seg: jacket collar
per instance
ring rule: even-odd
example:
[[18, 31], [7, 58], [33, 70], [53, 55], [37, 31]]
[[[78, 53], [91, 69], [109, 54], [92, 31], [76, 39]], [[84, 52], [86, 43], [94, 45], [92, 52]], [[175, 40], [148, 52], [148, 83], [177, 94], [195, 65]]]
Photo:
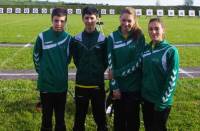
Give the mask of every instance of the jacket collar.
[[131, 38], [132, 36], [132, 31], [129, 31], [127, 38], [125, 38], [121, 31], [121, 26], [119, 26], [117, 30], [117, 31], [121, 38], [125, 39], [126, 40]]
[[92, 32], [88, 32], [85, 30], [82, 32], [86, 35], [93, 35], [99, 32], [97, 30], [95, 27], [95, 30]]
[[65, 31], [64, 30], [60, 32], [56, 31], [54, 31], [52, 27], [50, 29], [53, 34], [57, 37], [61, 36]]
[[167, 44], [168, 43], [167, 40], [163, 39], [165, 40], [163, 40], [158, 43], [157, 42], [153, 48], [153, 42], [151, 40], [150, 45], [152, 49], [163, 47], [162, 46]]

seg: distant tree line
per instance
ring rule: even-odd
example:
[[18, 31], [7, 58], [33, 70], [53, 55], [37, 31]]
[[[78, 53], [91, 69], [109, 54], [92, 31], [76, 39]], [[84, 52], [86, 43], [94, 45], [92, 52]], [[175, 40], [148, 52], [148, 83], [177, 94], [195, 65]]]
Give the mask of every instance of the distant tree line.
[[[89, 4], [72, 3], [56, 2], [57, 3], [41, 1], [40, 2], [36, 0], [0, 0], [0, 8], [9, 8], [7, 7], [14, 8], [31, 8], [29, 9], [36, 8], [46, 8], [48, 9], [58, 7], [69, 8], [74, 10], [77, 9], [81, 9], [87, 5]], [[159, 1], [157, 1], [157, 6], [132, 6], [130, 7], [134, 7], [136, 9], [142, 9], [142, 14], [145, 15], [146, 13], [146, 9], [153, 9], [154, 12], [152, 13], [156, 14], [156, 10], [159, 9], [165, 10], [164, 11], [164, 15], [167, 15], [169, 9], [175, 10], [175, 15], [179, 14], [178, 13], [178, 10], [186, 10], [185, 15], [188, 15], [188, 10], [195, 10], [195, 14], [199, 14], [200, 7], [198, 6], [192, 6], [193, 4], [193, 0], [185, 0], [185, 5], [183, 6], [158, 6], [159, 5]], [[124, 7], [122, 6], [115, 6], [98, 4], [90, 4], [88, 5], [95, 6], [99, 9], [106, 9], [107, 11], [110, 9], [115, 9], [115, 14], [119, 14], [121, 9]], [[108, 15], [108, 12], [107, 13]]]

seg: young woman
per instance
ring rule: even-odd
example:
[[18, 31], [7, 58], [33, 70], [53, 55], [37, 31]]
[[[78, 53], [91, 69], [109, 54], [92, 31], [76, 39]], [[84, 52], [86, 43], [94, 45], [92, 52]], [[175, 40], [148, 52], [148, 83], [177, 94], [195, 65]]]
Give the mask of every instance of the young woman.
[[120, 25], [117, 30], [111, 33], [108, 38], [108, 58], [109, 68], [112, 73], [112, 78], [110, 81], [110, 88], [112, 92], [112, 97], [114, 101], [114, 131], [131, 131], [129, 130], [135, 131], [139, 130], [140, 124], [139, 116], [140, 102], [140, 90], [142, 82], [141, 76], [142, 74], [140, 66], [142, 52], [145, 44], [145, 39], [143, 34], [138, 24], [135, 10], [133, 8], [127, 7], [121, 11], [120, 18]]
[[151, 41], [145, 48], [143, 56], [143, 86], [141, 91], [144, 102], [143, 105], [143, 113], [145, 129], [147, 131], [167, 131], [166, 124], [169, 114], [173, 100], [173, 97], [175, 89], [178, 76], [179, 68], [179, 58], [178, 51], [176, 47], [170, 45], [168, 41], [165, 40], [165, 31], [163, 23], [159, 18], [151, 18], [148, 25], [148, 30]]

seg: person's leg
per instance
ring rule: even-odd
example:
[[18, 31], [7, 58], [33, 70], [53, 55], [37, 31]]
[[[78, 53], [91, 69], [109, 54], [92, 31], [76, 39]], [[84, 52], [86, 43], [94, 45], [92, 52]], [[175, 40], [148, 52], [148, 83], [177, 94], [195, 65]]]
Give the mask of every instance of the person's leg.
[[139, 93], [135, 92], [130, 92], [126, 94], [125, 101], [126, 119], [127, 123], [125, 124], [127, 124], [126, 129], [126, 131], [139, 131], [140, 125], [140, 114], [139, 116], [140, 110], [140, 104]]
[[117, 100], [115, 100], [113, 101], [114, 113], [114, 131], [125, 131], [126, 127], [125, 118], [125, 112], [124, 108], [123, 93], [121, 99]]
[[64, 93], [55, 93], [54, 96], [54, 103], [55, 119], [55, 131], [66, 131], [66, 127], [64, 118], [65, 114], [66, 97], [66, 92], [62, 92]]
[[75, 117], [73, 131], [85, 131], [85, 120], [88, 109], [89, 104], [88, 89], [81, 88], [77, 87], [75, 87], [75, 104], [76, 106]]
[[153, 126], [154, 112], [154, 104], [143, 99], [142, 104], [143, 119], [144, 123], [145, 131], [153, 131]]
[[95, 122], [96, 122], [97, 126], [97, 131], [105, 131], [109, 130], [107, 128], [106, 118], [105, 107], [105, 92], [104, 87], [99, 88], [101, 89], [91, 89], [91, 94], [92, 94], [91, 98], [92, 110]]
[[52, 131], [52, 123], [53, 107], [53, 101], [52, 97], [53, 98], [51, 93], [40, 93], [40, 95], [42, 106], [42, 120], [41, 131]]
[[167, 108], [162, 111], [155, 111], [154, 118], [154, 124], [153, 122], [154, 131], [167, 131], [167, 125], [166, 127], [167, 122], [171, 107], [170, 107], [168, 108]]

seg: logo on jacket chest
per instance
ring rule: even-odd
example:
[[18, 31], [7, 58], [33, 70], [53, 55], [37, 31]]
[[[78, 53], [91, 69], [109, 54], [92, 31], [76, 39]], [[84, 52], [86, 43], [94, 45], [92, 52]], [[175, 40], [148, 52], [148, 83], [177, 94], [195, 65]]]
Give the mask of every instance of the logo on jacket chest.
[[48, 45], [53, 43], [53, 41], [47, 41], [43, 43], [46, 45]]
[[129, 41], [118, 41], [114, 43], [114, 49], [119, 48], [126, 47], [131, 48], [135, 48], [135, 46], [132, 42], [132, 40], [127, 40]]
[[152, 63], [156, 63], [156, 64], [160, 63], [160, 59], [158, 57], [154, 57], [151, 59]]

